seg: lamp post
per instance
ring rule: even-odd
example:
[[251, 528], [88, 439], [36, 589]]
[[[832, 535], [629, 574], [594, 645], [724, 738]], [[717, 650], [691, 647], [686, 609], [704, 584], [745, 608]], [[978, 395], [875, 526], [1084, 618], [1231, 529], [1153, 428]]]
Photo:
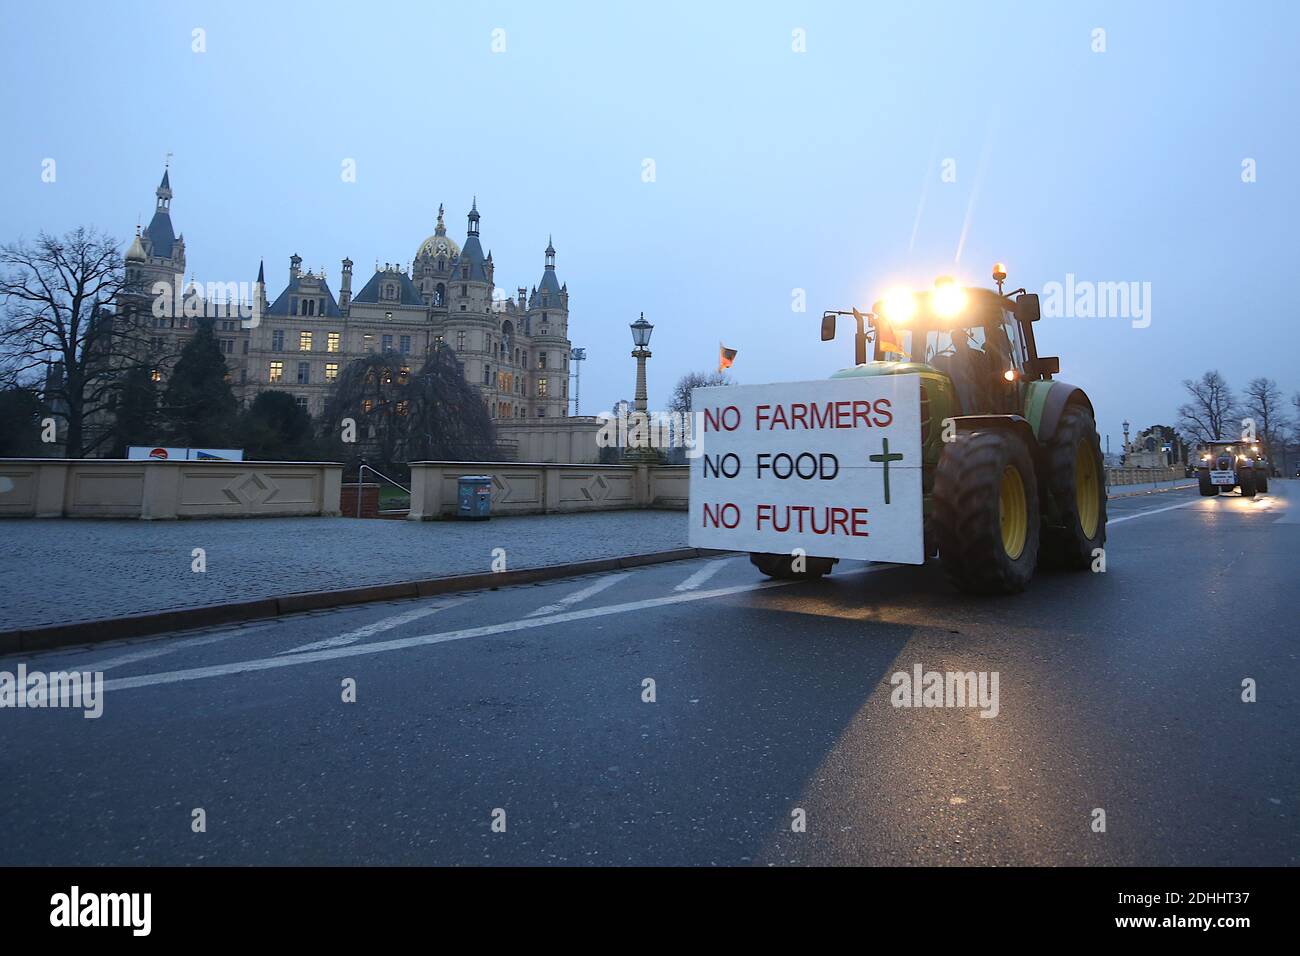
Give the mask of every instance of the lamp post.
[[653, 329], [653, 325], [646, 321], [642, 312], [638, 320], [630, 325], [634, 343], [636, 347], [631, 354], [637, 361], [637, 375], [635, 397], [635, 410], [641, 412], [647, 411], [648, 403], [646, 381], [646, 361], [651, 355], [648, 346]]
[[[632, 335], [635, 347], [631, 354], [637, 360], [637, 375], [634, 402], [634, 416], [639, 422], [644, 433], [648, 433], [648, 400], [646, 380], [646, 360], [652, 356], [648, 346], [654, 326], [646, 321], [642, 312], [638, 320], [630, 325]], [[641, 460], [655, 457], [654, 453], [647, 442], [634, 447], [630, 447], [625, 450], [625, 456], [630, 459]]]

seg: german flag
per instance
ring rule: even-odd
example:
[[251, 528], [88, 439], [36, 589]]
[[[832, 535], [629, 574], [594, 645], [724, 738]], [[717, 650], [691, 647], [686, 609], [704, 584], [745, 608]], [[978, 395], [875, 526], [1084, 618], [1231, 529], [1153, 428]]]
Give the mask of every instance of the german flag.
[[729, 349], [720, 342], [719, 345], [720, 350], [718, 371], [721, 373], [732, 366], [738, 350], [734, 349]]
[[882, 317], [878, 315], [873, 318], [873, 324], [876, 330], [876, 341], [879, 353], [886, 353], [905, 354], [906, 351], [901, 344], [901, 336], [897, 335], [891, 323]]

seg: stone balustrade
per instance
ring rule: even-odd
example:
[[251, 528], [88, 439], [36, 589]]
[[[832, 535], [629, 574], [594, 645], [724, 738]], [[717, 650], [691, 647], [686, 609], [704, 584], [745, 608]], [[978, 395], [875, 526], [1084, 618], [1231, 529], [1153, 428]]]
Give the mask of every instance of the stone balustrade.
[[71, 517], [160, 519], [277, 516], [339, 516], [342, 464], [316, 462], [184, 461], [95, 459], [0, 459], [0, 517]]
[[433, 520], [455, 516], [457, 509], [457, 478], [469, 475], [491, 476], [493, 515], [546, 514], [641, 508], [686, 510], [688, 504], [689, 466], [642, 464], [574, 464], [474, 462], [417, 462], [411, 464], [411, 520]]

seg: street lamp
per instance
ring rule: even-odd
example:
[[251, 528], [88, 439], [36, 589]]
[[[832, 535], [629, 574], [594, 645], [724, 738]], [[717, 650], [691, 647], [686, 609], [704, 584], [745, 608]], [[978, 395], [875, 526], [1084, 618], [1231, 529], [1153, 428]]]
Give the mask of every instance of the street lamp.
[[644, 436], [647, 440], [633, 442], [629, 440], [629, 447], [625, 448], [624, 459], [630, 462], [648, 462], [656, 457], [648, 442], [648, 404], [646, 377], [646, 361], [651, 355], [648, 346], [653, 329], [653, 325], [645, 320], [644, 313], [641, 313], [639, 319], [630, 326], [635, 347], [631, 355], [637, 362], [637, 374], [633, 414], [629, 416], [631, 428], [629, 439], [635, 434], [639, 437]]
[[646, 379], [646, 361], [651, 355], [648, 346], [654, 326], [646, 321], [642, 312], [638, 320], [630, 325], [634, 343], [636, 347], [631, 354], [637, 361], [637, 376], [634, 407], [636, 411], [644, 412], [648, 409]]

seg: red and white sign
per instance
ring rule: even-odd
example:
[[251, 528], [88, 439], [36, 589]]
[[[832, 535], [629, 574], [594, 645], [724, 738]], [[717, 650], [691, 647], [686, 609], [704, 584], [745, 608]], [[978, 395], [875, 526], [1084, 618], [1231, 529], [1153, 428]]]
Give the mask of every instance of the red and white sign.
[[801, 549], [808, 556], [919, 564], [924, 562], [920, 382], [917, 375], [890, 375], [749, 386], [721, 386], [692, 390], [697, 455], [691, 460], [689, 544], [696, 547], [779, 554]]

